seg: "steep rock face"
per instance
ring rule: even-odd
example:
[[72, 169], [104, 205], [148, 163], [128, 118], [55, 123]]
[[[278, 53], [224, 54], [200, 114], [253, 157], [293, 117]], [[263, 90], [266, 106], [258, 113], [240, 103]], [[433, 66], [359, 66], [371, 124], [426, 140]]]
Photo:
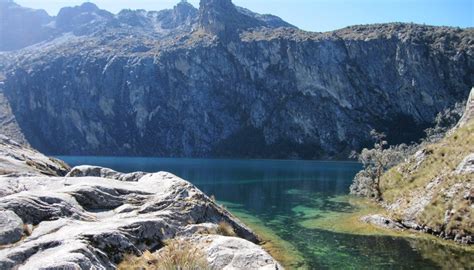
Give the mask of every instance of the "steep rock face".
[[[11, 153], [0, 152], [0, 166], [12, 167], [12, 173], [0, 177], [0, 269], [115, 269], [125, 256], [129, 254], [141, 255], [145, 251], [153, 251], [161, 249], [167, 240], [178, 238], [193, 243], [201, 249], [211, 269], [283, 269], [271, 256], [255, 243], [259, 242], [258, 237], [235, 217], [212, 200], [191, 184], [175, 176], [165, 172], [146, 174], [147, 173], [121, 174], [109, 169], [83, 166], [75, 168], [65, 177], [50, 177], [33, 172], [25, 166], [12, 166], [7, 162]], [[9, 141], [4, 146], [25, 154], [22, 156], [36, 164], [44, 163], [44, 157], [29, 150]], [[236, 233], [235, 237], [219, 236], [218, 223], [225, 222]]]
[[169, 11], [170, 15], [163, 17], [162, 22], [162, 27], [166, 29], [170, 29], [178, 27], [182, 25], [186, 25], [190, 26], [196, 23], [198, 16], [198, 10], [188, 3], [184, 1], [182, 1], [174, 7], [172, 11]]
[[275, 28], [283, 25], [269, 23], [264, 18], [235, 7], [229, 0], [203, 0], [194, 26], [157, 38], [143, 29], [122, 27], [108, 28], [97, 34], [58, 39], [33, 49], [25, 50], [9, 56], [12, 64], [6, 68], [5, 91], [17, 120], [29, 142], [44, 152], [58, 154], [109, 154], [207, 157], [211, 156], [295, 158], [347, 157], [349, 151], [363, 146], [369, 139], [369, 130], [374, 129], [387, 132], [392, 143], [408, 142], [419, 138], [438, 112], [464, 98], [474, 82], [474, 30], [398, 24], [359, 26], [328, 33], [310, 33], [291, 28]]
[[15, 116], [12, 111], [10, 104], [3, 91], [3, 83], [2, 78], [0, 73], [0, 125], [1, 129], [0, 133], [10, 138], [14, 139], [17, 143], [28, 145], [28, 143], [23, 133], [16, 120]]

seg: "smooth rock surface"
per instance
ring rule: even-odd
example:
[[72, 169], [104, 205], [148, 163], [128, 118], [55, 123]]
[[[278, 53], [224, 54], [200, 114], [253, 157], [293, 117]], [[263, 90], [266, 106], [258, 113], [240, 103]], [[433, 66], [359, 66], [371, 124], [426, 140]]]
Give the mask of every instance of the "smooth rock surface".
[[120, 173], [110, 169], [96, 166], [83, 165], [81, 166], [77, 166], [71, 169], [71, 171], [65, 177], [78, 177], [89, 176], [100, 177], [104, 178], [130, 182], [133, 181], [137, 181], [147, 173], [137, 172], [125, 174], [126, 173]]
[[249, 269], [274, 270], [283, 269], [283, 267], [276, 262], [269, 254], [262, 250], [259, 246], [240, 238], [219, 236], [203, 236], [205, 237], [200, 237], [198, 242], [205, 243], [209, 263], [212, 269]]
[[68, 165], [61, 161], [53, 158], [47, 157], [33, 149], [20, 144], [1, 134], [0, 135], [0, 175], [16, 173], [21, 173], [40, 174], [54, 176], [64, 176], [69, 170]]
[[[272, 266], [276, 269], [282, 269], [276, 261], [258, 245], [259, 239], [254, 233], [230, 213], [212, 200], [190, 183], [167, 172], [122, 174], [109, 169], [90, 166], [75, 167], [66, 177], [53, 177], [42, 174], [42, 171], [33, 170], [21, 162], [10, 162], [7, 153], [18, 153], [31, 154], [31, 157], [22, 156], [35, 164], [44, 164], [46, 157], [30, 149], [3, 138], [3, 148], [14, 152], [0, 152], [0, 164], [12, 169], [12, 173], [0, 176], [0, 244], [4, 245], [0, 251], [0, 269], [115, 269], [126, 254], [140, 255], [147, 250], [154, 251], [163, 247], [163, 242], [178, 237], [187, 237], [199, 244], [201, 237], [207, 237], [206, 243], [210, 246], [205, 251], [212, 269], [267, 269]], [[216, 236], [218, 224], [222, 222], [228, 223], [239, 238]]]

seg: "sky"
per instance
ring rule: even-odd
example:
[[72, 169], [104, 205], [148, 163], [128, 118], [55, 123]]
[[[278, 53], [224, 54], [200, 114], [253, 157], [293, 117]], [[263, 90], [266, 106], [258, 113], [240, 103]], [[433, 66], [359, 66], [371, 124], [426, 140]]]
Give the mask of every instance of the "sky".
[[[474, 27], [474, 0], [233, 0], [234, 4], [247, 8], [255, 12], [276, 15], [290, 23], [304, 30], [321, 32], [334, 30], [348, 26], [358, 24], [397, 22], [411, 22], [423, 24], [442, 26]], [[135, 9], [160, 10], [173, 7], [180, 0], [94, 0], [93, 2], [101, 8], [114, 13], [126, 8]], [[61, 7], [79, 5], [86, 0], [15, 0], [19, 4], [26, 7], [45, 9], [51, 15], [56, 15]], [[187, 0], [197, 8], [200, 0]]]

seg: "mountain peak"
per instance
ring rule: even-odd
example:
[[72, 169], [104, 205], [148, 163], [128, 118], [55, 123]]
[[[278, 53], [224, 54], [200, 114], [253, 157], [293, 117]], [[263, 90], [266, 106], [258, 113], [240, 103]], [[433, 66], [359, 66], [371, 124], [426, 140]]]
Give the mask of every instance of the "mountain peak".
[[182, 0], [177, 4], [176, 4], [175, 8], [180, 7], [184, 7], [191, 8], [195, 9], [193, 8], [195, 7], [188, 2], [186, 1], [188, 0]]
[[89, 2], [85, 2], [80, 6], [80, 10], [84, 12], [93, 12], [99, 10], [98, 6], [93, 3]]
[[288, 27], [295, 28], [295, 27], [279, 18], [275, 16], [258, 14], [244, 8], [238, 7], [233, 4], [231, 0], [200, 0], [199, 17], [199, 25], [201, 29], [226, 39], [231, 38], [236, 35], [240, 31], [252, 28], [263, 27], [273, 28], [282, 27]]
[[188, 17], [195, 16], [197, 13], [197, 9], [192, 5], [185, 0], [181, 0], [173, 9], [173, 13], [175, 17], [182, 20]]
[[236, 34], [240, 30], [255, 27], [262, 26], [261, 22], [254, 18], [245, 14], [239, 12], [238, 10], [231, 0], [201, 0], [199, 12], [199, 26], [206, 31], [219, 36], [224, 36], [228, 37]]
[[84, 26], [92, 22], [105, 21], [113, 19], [114, 15], [107, 11], [100, 9], [94, 3], [86, 2], [79, 6], [62, 8], [59, 12], [56, 18], [56, 26], [64, 30], [68, 31], [76, 29]]

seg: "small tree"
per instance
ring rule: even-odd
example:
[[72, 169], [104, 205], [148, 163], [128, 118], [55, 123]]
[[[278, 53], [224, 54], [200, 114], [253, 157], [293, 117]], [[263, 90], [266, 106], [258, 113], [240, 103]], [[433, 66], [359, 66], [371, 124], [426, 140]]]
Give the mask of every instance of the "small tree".
[[401, 162], [413, 152], [415, 147], [404, 144], [396, 146], [388, 146], [388, 142], [385, 140], [386, 136], [384, 133], [380, 133], [372, 129], [371, 134], [375, 141], [373, 149], [364, 148], [359, 154], [353, 154], [352, 156], [357, 158], [363, 164], [364, 169], [356, 175], [353, 185], [351, 187], [351, 193], [357, 195], [372, 197], [376, 200], [382, 200], [382, 194], [380, 186], [381, 179], [383, 175], [387, 170]]
[[377, 200], [382, 200], [382, 193], [380, 185], [381, 179], [384, 173], [389, 169], [397, 165], [413, 154], [424, 145], [438, 141], [446, 135], [446, 133], [454, 127], [462, 116], [464, 108], [464, 103], [456, 103], [453, 108], [446, 109], [438, 114], [435, 120], [435, 126], [426, 130], [427, 138], [422, 141], [420, 145], [414, 144], [409, 146], [405, 144], [394, 146], [388, 146], [385, 134], [372, 130], [370, 135], [375, 139], [374, 147], [370, 149], [365, 148], [359, 153], [350, 154], [352, 158], [356, 158], [362, 163], [364, 168], [356, 175], [350, 189], [351, 194], [367, 197], [371, 197]]

